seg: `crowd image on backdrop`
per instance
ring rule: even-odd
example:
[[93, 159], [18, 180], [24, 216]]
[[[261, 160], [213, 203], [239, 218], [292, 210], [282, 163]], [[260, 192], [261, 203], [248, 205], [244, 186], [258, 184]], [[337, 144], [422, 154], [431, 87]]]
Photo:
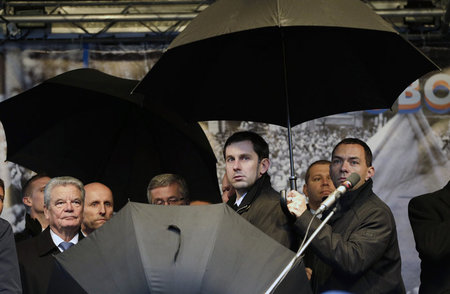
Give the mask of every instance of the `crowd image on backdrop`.
[[[331, 151], [335, 143], [346, 137], [350, 136], [360, 138], [365, 142], [376, 132], [377, 128], [375, 126], [366, 128], [361, 127], [343, 128], [332, 128], [325, 127], [312, 130], [308, 128], [295, 127], [292, 131], [293, 153], [294, 166], [297, 178], [302, 180], [308, 167], [312, 162], [323, 159], [329, 159], [331, 155]], [[272, 163], [270, 173], [271, 171], [272, 182], [276, 190], [286, 189], [290, 172], [290, 159], [289, 150], [287, 144], [288, 140], [286, 128], [274, 125], [244, 121], [236, 128], [237, 131], [246, 130], [253, 131], [263, 136], [270, 146], [271, 158], [278, 159]], [[225, 169], [225, 162], [220, 154], [222, 153], [221, 147], [234, 130], [213, 134], [218, 143], [213, 146], [218, 162], [218, 178], [222, 179]]]

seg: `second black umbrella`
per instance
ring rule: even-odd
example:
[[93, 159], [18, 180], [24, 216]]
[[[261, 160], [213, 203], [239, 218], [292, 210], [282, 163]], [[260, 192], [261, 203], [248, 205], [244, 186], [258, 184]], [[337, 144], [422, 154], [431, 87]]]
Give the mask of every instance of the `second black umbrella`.
[[0, 103], [0, 119], [4, 127], [7, 143], [7, 159], [37, 172], [45, 170], [50, 176], [69, 175], [79, 178], [85, 183], [99, 181], [109, 186], [113, 191], [117, 209], [125, 205], [128, 200], [146, 202], [146, 189], [150, 180], [154, 175], [167, 172], [179, 174], [186, 178], [193, 199], [204, 200], [215, 203], [220, 202], [220, 197], [216, 172], [216, 159], [207, 139], [198, 123], [184, 123], [173, 116], [165, 116], [164, 108], [143, 108], [139, 106], [139, 97], [128, 95], [138, 81], [118, 78], [92, 69], [78, 69], [61, 74], [7, 100]]

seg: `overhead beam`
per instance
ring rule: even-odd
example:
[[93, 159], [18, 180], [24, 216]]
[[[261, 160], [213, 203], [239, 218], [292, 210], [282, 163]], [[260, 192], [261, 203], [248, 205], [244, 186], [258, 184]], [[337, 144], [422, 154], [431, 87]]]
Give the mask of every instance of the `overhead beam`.
[[160, 13], [155, 14], [76, 14], [34, 15], [33, 16], [27, 15], [5, 15], [1, 18], [8, 22], [17, 23], [15, 24], [26, 23], [62, 23], [85, 22], [127, 22], [150, 21], [190, 21], [198, 15], [197, 13], [166, 13], [168, 14]]
[[432, 8], [430, 9], [374, 9], [375, 12], [379, 15], [386, 18], [390, 17], [394, 17], [425, 16], [443, 16], [447, 10], [443, 9], [436, 8]]
[[6, 6], [13, 7], [41, 6], [125, 6], [129, 5], [138, 6], [144, 6], [151, 5], [149, 6], [160, 5], [196, 5], [211, 4], [215, 0], [193, 1], [184, 1], [180, 0], [176, 1], [164, 1], [159, 1], [11, 1], [5, 2]]

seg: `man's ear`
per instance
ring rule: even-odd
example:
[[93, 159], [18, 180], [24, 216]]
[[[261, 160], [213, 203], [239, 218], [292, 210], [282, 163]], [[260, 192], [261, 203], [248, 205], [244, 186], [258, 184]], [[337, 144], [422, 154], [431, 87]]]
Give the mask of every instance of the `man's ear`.
[[365, 179], [367, 182], [367, 180], [375, 175], [375, 170], [373, 166], [372, 166], [368, 168], [367, 174]]
[[259, 166], [260, 164], [260, 175], [262, 175], [266, 173], [267, 173], [268, 170], [270, 166], [270, 160], [268, 158], [264, 158], [260, 161]]
[[49, 212], [46, 206], [44, 204], [44, 214], [46, 219], [49, 220]]
[[305, 183], [303, 186], [303, 193], [307, 198], [308, 196], [307, 190], [307, 186]]
[[24, 204], [25, 205], [29, 207], [33, 206], [32, 205], [32, 201], [30, 196], [26, 196], [22, 198], [22, 200]]

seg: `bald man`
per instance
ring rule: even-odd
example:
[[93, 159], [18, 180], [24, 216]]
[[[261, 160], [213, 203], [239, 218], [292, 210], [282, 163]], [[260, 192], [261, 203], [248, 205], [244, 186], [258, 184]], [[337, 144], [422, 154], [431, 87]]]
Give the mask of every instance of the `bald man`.
[[82, 226], [82, 231], [85, 237], [101, 226], [112, 217], [114, 211], [113, 206], [114, 204], [112, 191], [108, 187], [103, 184], [96, 182], [85, 185], [86, 196], [85, 194], [84, 209]]
[[229, 181], [227, 177], [226, 173], [225, 173], [222, 180], [222, 200], [225, 204], [226, 203], [229, 201], [230, 197], [234, 195], [235, 194], [235, 190], [234, 188]]

